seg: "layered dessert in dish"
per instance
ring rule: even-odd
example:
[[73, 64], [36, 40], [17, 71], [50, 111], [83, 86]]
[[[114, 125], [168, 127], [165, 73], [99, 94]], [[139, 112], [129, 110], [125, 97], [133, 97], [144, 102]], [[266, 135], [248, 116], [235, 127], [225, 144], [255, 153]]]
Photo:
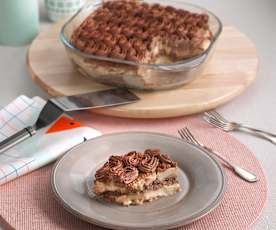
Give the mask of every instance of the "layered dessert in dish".
[[207, 14], [200, 14], [194, 13], [181, 9], [176, 9], [170, 6], [162, 6], [158, 4], [150, 4], [138, 1], [117, 0], [104, 2], [101, 7], [92, 12], [74, 32], [71, 38], [71, 43], [80, 50], [86, 53], [106, 57], [142, 63], [158, 64], [171, 63], [198, 55], [210, 45], [212, 38], [212, 34], [209, 28], [208, 22], [209, 18]]
[[80, 67], [79, 70], [84, 74], [102, 83], [131, 88], [146, 89], [165, 89], [181, 85], [189, 82], [195, 79], [202, 71], [210, 56], [209, 52], [221, 30], [221, 23], [215, 16], [205, 9], [188, 4], [181, 3], [181, 8], [175, 8], [169, 5], [163, 5], [156, 3], [148, 3], [136, 0], [115, 0], [111, 1], [104, 1], [96, 4], [91, 3], [85, 7], [63, 27], [61, 37], [72, 60]]
[[113, 155], [109, 159], [101, 168], [96, 171], [93, 188], [93, 192], [98, 196], [109, 201], [126, 206], [131, 205], [138, 205], [155, 200], [161, 197], [172, 195], [181, 190], [180, 186], [177, 180], [177, 164], [166, 154], [161, 153], [160, 150], [153, 149], [149, 149], [144, 152], [139, 152], [133, 151], [123, 155], [118, 156]]

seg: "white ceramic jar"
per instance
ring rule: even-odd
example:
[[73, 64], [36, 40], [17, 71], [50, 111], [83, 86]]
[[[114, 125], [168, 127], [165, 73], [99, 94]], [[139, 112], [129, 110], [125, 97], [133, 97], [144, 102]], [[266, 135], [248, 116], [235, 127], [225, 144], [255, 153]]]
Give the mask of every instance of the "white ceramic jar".
[[86, 0], [45, 0], [45, 5], [47, 9], [49, 19], [52, 21], [58, 21], [64, 18], [68, 17], [72, 15], [78, 10], [85, 4]]

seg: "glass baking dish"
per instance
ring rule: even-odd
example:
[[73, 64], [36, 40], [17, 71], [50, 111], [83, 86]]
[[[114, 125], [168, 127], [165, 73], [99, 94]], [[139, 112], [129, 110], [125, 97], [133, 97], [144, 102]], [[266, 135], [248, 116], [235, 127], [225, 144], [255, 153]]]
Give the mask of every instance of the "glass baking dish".
[[70, 41], [71, 36], [75, 29], [96, 9], [101, 6], [102, 1], [91, 0], [87, 2], [80, 10], [65, 23], [61, 30], [60, 35], [61, 40], [65, 47], [70, 57], [77, 66], [81, 73], [101, 83], [121, 87], [133, 88], [145, 90], [155, 90], [173, 88], [190, 82], [201, 75], [204, 68], [208, 63], [214, 51], [216, 42], [222, 30], [222, 24], [218, 17], [209, 11], [201, 7], [175, 0], [174, 1], [160, 0], [145, 0], [143, 1], [152, 4], [157, 3], [161, 5], [168, 5], [180, 9], [184, 9], [196, 13], [206, 13], [209, 17], [209, 27], [213, 35], [213, 39], [209, 46], [199, 55], [173, 63], [167, 64], [151, 64], [139, 63], [131, 61], [117, 59], [113, 58], [87, 54], [76, 48]]

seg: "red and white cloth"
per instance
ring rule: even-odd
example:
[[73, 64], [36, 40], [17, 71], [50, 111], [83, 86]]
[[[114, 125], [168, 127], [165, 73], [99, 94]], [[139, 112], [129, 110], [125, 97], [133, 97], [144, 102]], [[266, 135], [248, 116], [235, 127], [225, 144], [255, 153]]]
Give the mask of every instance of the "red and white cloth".
[[[85, 126], [67, 116], [62, 115], [59, 119], [49, 126], [38, 131], [37, 134], [3, 153], [0, 153], [0, 184], [3, 184], [18, 177], [34, 170], [54, 161], [69, 149], [79, 144], [100, 134], [97, 130]], [[33, 125], [37, 119], [41, 110], [45, 104], [44, 100], [38, 97], [31, 99], [25, 96], [20, 96], [8, 105], [0, 110], [0, 141], [1, 141], [27, 126]]]

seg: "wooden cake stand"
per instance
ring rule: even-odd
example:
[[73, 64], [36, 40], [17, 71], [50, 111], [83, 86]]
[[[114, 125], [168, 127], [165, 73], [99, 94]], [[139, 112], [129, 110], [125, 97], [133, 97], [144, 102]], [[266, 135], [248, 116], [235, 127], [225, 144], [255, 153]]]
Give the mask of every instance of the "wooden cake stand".
[[[225, 26], [221, 35], [217, 43], [216, 49], [212, 59], [202, 75], [196, 80], [191, 83], [179, 88], [169, 90], [149, 92], [145, 92], [133, 90], [141, 99], [138, 103], [108, 108], [91, 110], [94, 112], [113, 116], [137, 118], [156, 118], [173, 117], [201, 112], [212, 109], [229, 101], [241, 94], [255, 79], [258, 67], [258, 61], [257, 52], [254, 44], [242, 33], [237, 28], [229, 26]], [[34, 81], [52, 96], [63, 95], [71, 95], [85, 93], [110, 88], [110, 87], [97, 83], [81, 74], [69, 58], [59, 38], [59, 32], [62, 24], [60, 23], [51, 27], [51, 29], [38, 35], [30, 47], [28, 55], [28, 65]]]

